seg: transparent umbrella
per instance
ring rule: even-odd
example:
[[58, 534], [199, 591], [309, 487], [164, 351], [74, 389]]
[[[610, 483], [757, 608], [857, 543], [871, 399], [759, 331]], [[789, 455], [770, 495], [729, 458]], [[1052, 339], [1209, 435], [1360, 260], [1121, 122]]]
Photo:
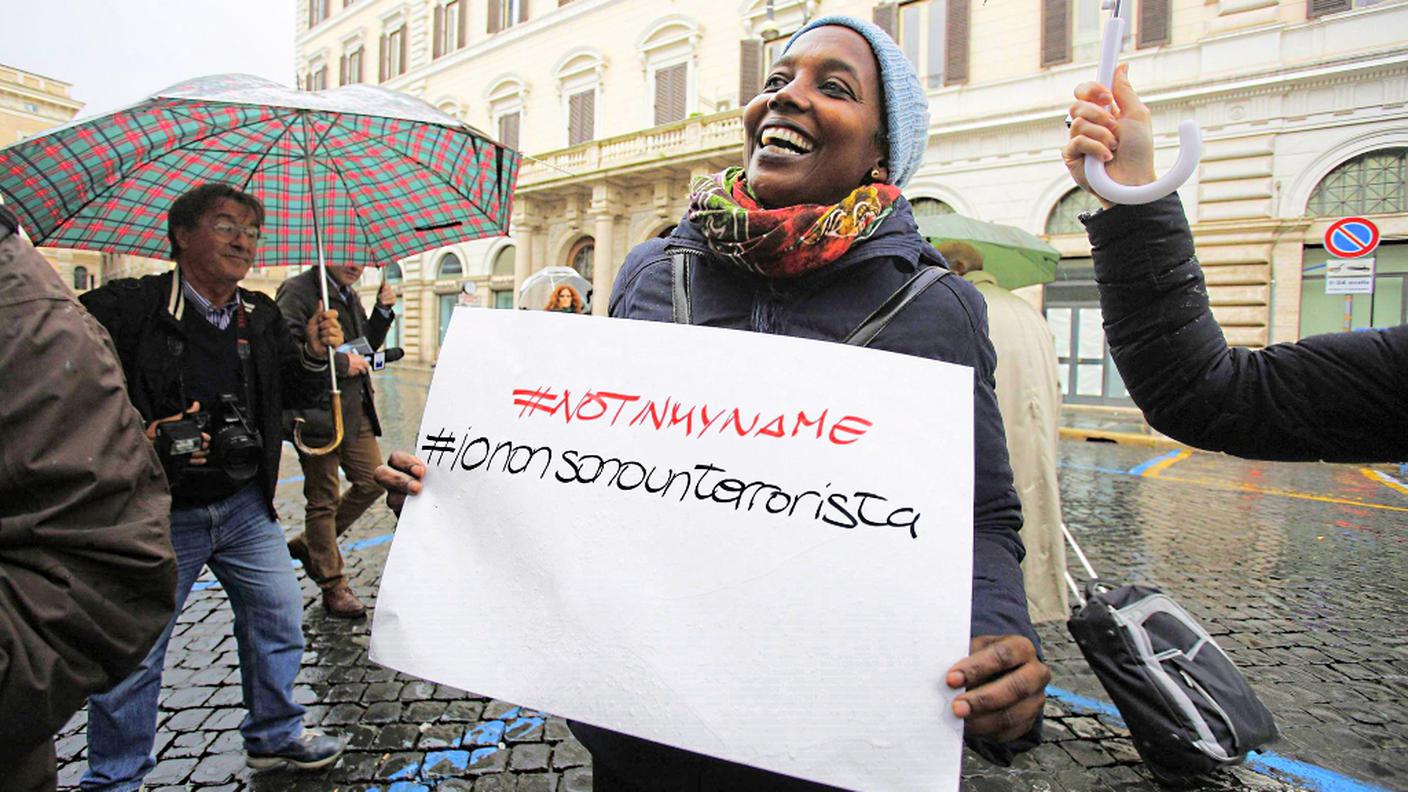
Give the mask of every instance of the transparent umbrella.
[[518, 293], [518, 305], [520, 309], [544, 310], [557, 304], [557, 294], [559, 287], [566, 286], [570, 287], [576, 292], [581, 313], [587, 313], [591, 310], [592, 283], [571, 267], [557, 266], [543, 269], [528, 277], [521, 286]]

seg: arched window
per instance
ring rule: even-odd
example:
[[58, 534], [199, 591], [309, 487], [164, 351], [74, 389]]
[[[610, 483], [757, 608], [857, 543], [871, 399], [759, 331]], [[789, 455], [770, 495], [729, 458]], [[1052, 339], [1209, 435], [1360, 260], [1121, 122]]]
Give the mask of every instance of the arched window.
[[575, 244], [568, 256], [568, 264], [589, 281], [593, 280], [594, 262], [594, 240], [588, 236]]
[[492, 270], [493, 277], [513, 277], [515, 272], [516, 258], [516, 245], [505, 245], [495, 255]]
[[390, 283], [400, 283], [403, 279], [402, 269], [398, 263], [394, 262], [386, 265], [385, 280]]
[[73, 280], [73, 289], [76, 291], [81, 291], [89, 288], [89, 276], [87, 267], [80, 265], [74, 267], [72, 276]]
[[1312, 193], [1307, 206], [1307, 215], [1321, 217], [1336, 217], [1366, 214], [1408, 212], [1408, 147], [1373, 151], [1351, 159], [1332, 170], [1316, 187]]
[[440, 258], [437, 269], [437, 279], [443, 279], [452, 278], [460, 275], [464, 272], [461, 260], [453, 253], [447, 253]]
[[947, 203], [938, 199], [930, 198], [916, 198], [911, 201], [912, 213], [917, 217], [935, 216], [955, 213], [954, 209]]
[[1079, 215], [1086, 212], [1092, 212], [1099, 209], [1101, 205], [1093, 195], [1081, 188], [1075, 188], [1064, 195], [1056, 204], [1048, 216], [1045, 226], [1045, 233], [1050, 235], [1071, 234], [1085, 234], [1084, 225], [1079, 221]]

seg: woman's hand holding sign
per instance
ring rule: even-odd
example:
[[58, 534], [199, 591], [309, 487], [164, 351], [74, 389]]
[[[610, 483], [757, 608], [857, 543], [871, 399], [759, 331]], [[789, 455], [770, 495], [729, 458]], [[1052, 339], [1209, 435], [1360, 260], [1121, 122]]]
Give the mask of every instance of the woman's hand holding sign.
[[976, 636], [970, 641], [970, 655], [949, 669], [946, 680], [951, 688], [967, 687], [966, 691], [952, 702], [952, 712], [966, 722], [965, 731], [970, 736], [981, 736], [1004, 742], [1012, 741], [1026, 734], [1043, 708], [1045, 697], [1044, 689], [1052, 677], [1049, 668], [1041, 662], [1031, 641], [1020, 635]]

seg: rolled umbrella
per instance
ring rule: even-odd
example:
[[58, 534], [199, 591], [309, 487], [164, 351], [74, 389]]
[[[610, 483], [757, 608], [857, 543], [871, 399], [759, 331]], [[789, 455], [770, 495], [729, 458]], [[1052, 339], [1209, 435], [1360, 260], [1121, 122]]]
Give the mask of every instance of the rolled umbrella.
[[[214, 75], [179, 83], [123, 110], [70, 123], [0, 150], [0, 195], [19, 212], [35, 244], [164, 258], [168, 255], [166, 210], [179, 195], [205, 182], [225, 182], [256, 196], [267, 208], [261, 257], [264, 266], [316, 262], [323, 275], [323, 304], [327, 306], [326, 261], [375, 266], [462, 241], [507, 233], [520, 155], [481, 132], [413, 97], [376, 86], [353, 85], [322, 92], [302, 92], [250, 75]], [[296, 431], [299, 448], [310, 454], [328, 453], [341, 442], [341, 420], [333, 350], [328, 351], [336, 439], [327, 447], [307, 448]]]
[[1060, 254], [1058, 250], [1034, 235], [1013, 226], [984, 222], [956, 214], [916, 217], [920, 234], [932, 244], [950, 241], [962, 241], [970, 244], [983, 254], [983, 270], [992, 274], [1000, 286], [1009, 290], [1054, 280]]

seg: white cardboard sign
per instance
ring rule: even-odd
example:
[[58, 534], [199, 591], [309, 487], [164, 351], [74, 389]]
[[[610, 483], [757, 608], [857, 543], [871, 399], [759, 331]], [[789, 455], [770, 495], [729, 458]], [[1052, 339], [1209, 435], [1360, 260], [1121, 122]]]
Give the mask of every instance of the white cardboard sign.
[[963, 723], [952, 716], [944, 672], [968, 651], [972, 539], [972, 369], [838, 344], [717, 329], [540, 312], [494, 311], [456, 308], [436, 370], [414, 452], [428, 463], [424, 492], [408, 499], [382, 579], [370, 648], [372, 660], [416, 676], [663, 743], [841, 787], [904, 790], [958, 789]]

